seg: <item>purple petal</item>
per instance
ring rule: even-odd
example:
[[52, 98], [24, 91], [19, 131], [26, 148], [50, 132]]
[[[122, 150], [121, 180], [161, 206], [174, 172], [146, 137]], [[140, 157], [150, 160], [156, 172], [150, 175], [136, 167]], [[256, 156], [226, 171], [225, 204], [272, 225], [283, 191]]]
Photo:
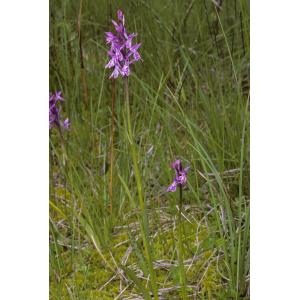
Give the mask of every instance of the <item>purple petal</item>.
[[105, 32], [106, 36], [106, 41], [107, 43], [111, 43], [118, 38], [112, 33], [110, 32]]
[[124, 59], [124, 57], [122, 53], [119, 49], [116, 49], [115, 58], [119, 61], [125, 60]]
[[131, 46], [132, 40], [136, 35], [137, 34], [134, 33], [130, 34], [127, 38], [126, 43], [125, 41], [125, 45], [127, 49], [131, 49], [132, 45]]
[[137, 50], [141, 45], [141, 43], [140, 43], [138, 44], [137, 44], [131, 47], [130, 49], [132, 52], [136, 52]]
[[189, 166], [185, 168], [184, 169], [183, 171], [186, 175], [188, 171], [189, 171], [190, 167], [191, 166]]
[[125, 18], [123, 12], [119, 9], [117, 12], [117, 14], [118, 20], [122, 22], [123, 26], [125, 25]]
[[115, 56], [115, 48], [111, 49], [106, 53], [112, 58], [116, 57]]
[[116, 79], [118, 77], [119, 73], [119, 70], [116, 66], [110, 77], [108, 78], [112, 78]]
[[176, 179], [175, 179], [177, 183], [177, 184], [184, 185], [186, 184], [187, 180], [187, 178], [185, 174], [183, 174], [179, 176], [176, 176]]
[[125, 27], [123, 27], [123, 32], [122, 33], [126, 41], [128, 39], [128, 35], [126, 31]]
[[124, 76], [129, 76], [130, 72], [129, 65], [128, 63], [125, 63], [122, 69], [121, 74], [124, 78]]
[[171, 168], [175, 169], [175, 170], [180, 172], [182, 169], [182, 165], [180, 160], [176, 160], [175, 162], [171, 164]]
[[122, 33], [124, 28], [124, 27], [121, 23], [120, 25], [113, 20], [112, 21], [112, 22], [117, 32]]
[[115, 61], [116, 60], [112, 59], [106, 64], [105, 68], [110, 68], [114, 66], [115, 66]]
[[60, 101], [58, 100], [63, 101], [64, 101], [64, 99], [61, 95], [62, 92], [60, 91], [56, 92], [55, 95], [56, 101]]
[[70, 122], [68, 118], [63, 122], [63, 125], [65, 129], [69, 129], [70, 126]]
[[177, 187], [177, 183], [175, 181], [167, 188], [167, 192], [175, 192]]
[[134, 52], [134, 61], [137, 61], [141, 59], [141, 57], [139, 53], [138, 52]]

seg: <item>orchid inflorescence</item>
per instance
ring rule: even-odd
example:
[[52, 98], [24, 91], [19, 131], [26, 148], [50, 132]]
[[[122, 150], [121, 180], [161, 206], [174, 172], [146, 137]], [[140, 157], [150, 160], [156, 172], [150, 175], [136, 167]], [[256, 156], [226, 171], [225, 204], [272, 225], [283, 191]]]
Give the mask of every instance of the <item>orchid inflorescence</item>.
[[62, 125], [65, 129], [69, 129], [70, 125], [69, 119], [68, 118], [63, 121], [61, 120], [60, 111], [60, 107], [58, 107], [58, 103], [60, 102], [64, 102], [64, 99], [61, 94], [61, 91], [59, 91], [52, 94], [53, 93], [50, 93], [49, 98], [49, 129], [56, 127], [60, 128]]
[[183, 186], [186, 184], [187, 180], [187, 173], [189, 169], [189, 167], [183, 168], [182, 164], [180, 160], [176, 160], [175, 162], [171, 164], [171, 168], [172, 168], [175, 170], [176, 174], [176, 176], [171, 185], [167, 188], [167, 192], [175, 192], [178, 185], [179, 186]]
[[105, 68], [115, 68], [110, 77], [111, 78], [117, 78], [120, 74], [120, 76], [125, 77], [130, 75], [130, 65], [137, 61], [141, 59], [141, 57], [137, 50], [141, 45], [141, 43], [132, 45], [132, 39], [138, 35], [134, 33], [128, 35], [125, 28], [125, 18], [123, 13], [120, 9], [117, 12], [118, 23], [113, 20], [112, 21], [116, 31], [116, 35], [111, 32], [106, 32], [106, 40], [107, 44], [111, 44], [111, 48], [108, 52], [110, 59]]

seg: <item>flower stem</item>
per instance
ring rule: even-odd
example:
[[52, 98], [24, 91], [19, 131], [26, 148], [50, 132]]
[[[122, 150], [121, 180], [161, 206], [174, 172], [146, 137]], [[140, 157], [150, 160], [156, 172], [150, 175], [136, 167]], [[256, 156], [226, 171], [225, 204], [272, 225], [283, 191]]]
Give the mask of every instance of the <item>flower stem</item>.
[[111, 107], [112, 111], [111, 130], [111, 136], [110, 155], [110, 176], [109, 187], [109, 191], [110, 205], [109, 203], [110, 208], [110, 212], [112, 213], [113, 205], [113, 180], [114, 160], [114, 143], [115, 123], [115, 86], [116, 84], [114, 79], [112, 82], [112, 100]]
[[81, 64], [80, 72], [82, 84], [83, 92], [83, 96], [85, 107], [86, 109], [88, 105], [88, 95], [87, 84], [86, 80], [84, 63], [82, 46], [81, 29], [81, 22], [82, 8], [82, 4], [83, 0], [80, 0], [78, 16], [77, 20], [77, 24], [78, 42], [80, 58], [80, 66]]
[[135, 177], [138, 191], [138, 195], [141, 213], [141, 218], [139, 215], [139, 220], [144, 247], [150, 275], [150, 283], [153, 295], [155, 300], [158, 300], [158, 295], [156, 281], [156, 275], [153, 266], [153, 261], [150, 247], [149, 238], [148, 231], [149, 233], [148, 226], [148, 221], [146, 212], [145, 207], [143, 192], [142, 183], [139, 171], [138, 164], [138, 155], [136, 151], [131, 124], [130, 108], [129, 101], [129, 94], [128, 77], [124, 77], [124, 86], [126, 107], [127, 119], [128, 137], [131, 150], [132, 159], [133, 159]]
[[182, 191], [182, 187], [183, 186], [179, 185], [179, 206], [178, 225], [178, 236], [179, 240], [178, 255], [179, 264], [181, 276], [182, 296], [183, 300], [187, 299], [186, 286], [186, 277], [183, 260], [183, 251], [182, 232], [182, 204], [183, 200]]
[[65, 139], [63, 135], [62, 129], [60, 123], [58, 126], [58, 129], [61, 141], [62, 154], [62, 158], [64, 170], [64, 183], [63, 181], [64, 189], [64, 200], [66, 204], [67, 192], [66, 186], [67, 182], [67, 174], [68, 170], [67, 161], [67, 152], [65, 144]]
[[[49, 158], [50, 164], [49, 162], [49, 167], [52, 181], [52, 185], [54, 197], [54, 201], [56, 202], [56, 198], [55, 181], [55, 176], [53, 168], [55, 161], [54, 151], [54, 147], [52, 143], [51, 142], [51, 132], [50, 130], [49, 137], [50, 144], [49, 151], [50, 156]], [[49, 194], [50, 196], [50, 193]]]

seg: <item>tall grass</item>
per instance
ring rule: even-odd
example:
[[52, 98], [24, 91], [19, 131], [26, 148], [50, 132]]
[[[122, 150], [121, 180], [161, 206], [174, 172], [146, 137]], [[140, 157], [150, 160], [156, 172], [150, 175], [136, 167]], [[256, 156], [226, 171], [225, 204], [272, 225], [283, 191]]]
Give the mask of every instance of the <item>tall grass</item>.
[[[71, 122], [71, 130], [65, 138], [65, 147], [61, 146], [59, 132], [52, 131], [50, 140], [50, 299], [132, 299], [138, 295], [143, 299], [160, 298], [181, 300], [182, 266], [186, 275], [184, 287], [189, 298], [193, 295], [198, 299], [247, 299], [249, 286], [249, 76], [249, 3], [245, 1], [223, 1], [222, 8], [217, 10], [211, 1], [142, 1], [82, 1], [50, 0], [50, 90], [62, 90], [65, 100], [62, 113], [68, 115]], [[104, 32], [109, 30], [110, 14], [114, 15], [119, 7], [124, 11], [129, 32], [139, 32], [138, 41], [142, 42], [141, 53], [144, 62], [135, 64], [130, 80], [128, 97], [124, 99], [125, 89], [122, 80], [116, 80], [115, 107], [114, 170], [110, 171], [111, 109], [111, 84], [104, 66], [107, 61]], [[190, 168], [187, 187], [183, 190], [182, 219], [182, 264], [177, 259], [178, 224], [174, 221], [178, 212], [176, 194], [164, 192], [174, 176], [168, 164], [178, 157]], [[109, 198], [110, 174], [113, 174], [113, 199]], [[78, 33], [78, 16], [80, 16], [80, 37]], [[109, 204], [113, 200], [112, 212]]]

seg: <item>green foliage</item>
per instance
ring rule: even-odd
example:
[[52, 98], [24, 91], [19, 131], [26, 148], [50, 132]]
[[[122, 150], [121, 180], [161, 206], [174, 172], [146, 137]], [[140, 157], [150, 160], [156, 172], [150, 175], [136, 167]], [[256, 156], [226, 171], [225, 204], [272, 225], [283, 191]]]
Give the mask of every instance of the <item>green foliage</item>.
[[[50, 91], [62, 90], [65, 99], [62, 114], [68, 116], [71, 122], [71, 131], [64, 134], [66, 146], [62, 147], [59, 134], [53, 129], [50, 139], [50, 299], [99, 299], [130, 298], [137, 294], [147, 298], [151, 293], [151, 282], [147, 279], [154, 280], [159, 292], [168, 299], [180, 298], [180, 273], [176, 248], [179, 236], [175, 220], [178, 210], [176, 206], [178, 195], [164, 193], [174, 174], [168, 165], [176, 158], [182, 159], [185, 165], [190, 165], [187, 187], [183, 190], [183, 258], [187, 281], [187, 294], [197, 293], [197, 299], [247, 299], [249, 286], [249, 37], [249, 1], [223, 1], [222, 9], [216, 9], [212, 1], [131, 0], [121, 1], [84, 1], [50, 0]], [[104, 66], [107, 61], [104, 32], [112, 29], [110, 21], [119, 7], [124, 11], [129, 32], [138, 32], [138, 42], [142, 42], [141, 53], [144, 62], [135, 64], [129, 83], [130, 123], [127, 117], [124, 96], [124, 86], [121, 79], [116, 81], [116, 112], [115, 165], [109, 166], [108, 156], [110, 141], [111, 109], [111, 82]], [[114, 168], [113, 210], [110, 214], [108, 191], [109, 171], [110, 167]], [[78, 15], [80, 19], [81, 55], [78, 34]]]

